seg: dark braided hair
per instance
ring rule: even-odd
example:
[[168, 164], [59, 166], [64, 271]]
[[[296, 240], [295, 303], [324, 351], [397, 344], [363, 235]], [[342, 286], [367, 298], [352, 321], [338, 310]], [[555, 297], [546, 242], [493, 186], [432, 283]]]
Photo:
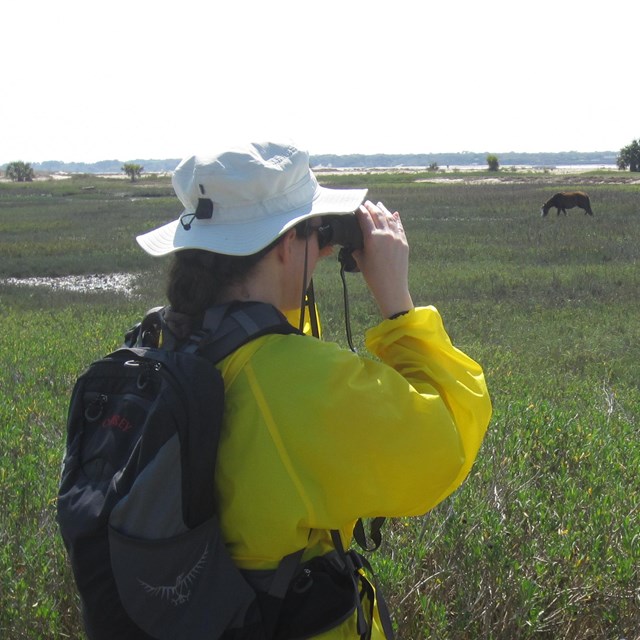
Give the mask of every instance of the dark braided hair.
[[167, 297], [173, 310], [182, 313], [193, 316], [203, 313], [208, 307], [219, 302], [221, 294], [230, 286], [243, 280], [265, 254], [264, 250], [249, 256], [231, 256], [198, 249], [185, 249], [175, 253], [173, 262], [170, 268], [167, 289]]
[[[262, 258], [281, 241], [282, 235], [270, 244], [258, 252], [247, 256], [235, 256], [215, 253], [199, 249], [185, 249], [175, 252], [168, 276], [167, 297], [173, 311], [193, 316], [201, 314], [209, 307], [219, 302], [222, 295], [228, 287], [243, 281]], [[309, 227], [307, 219], [295, 226], [297, 237], [303, 237], [309, 234]]]

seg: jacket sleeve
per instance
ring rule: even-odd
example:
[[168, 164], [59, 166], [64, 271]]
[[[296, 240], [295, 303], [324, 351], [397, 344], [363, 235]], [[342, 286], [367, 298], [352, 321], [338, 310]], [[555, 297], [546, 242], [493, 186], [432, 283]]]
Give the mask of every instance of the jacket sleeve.
[[246, 368], [253, 394], [272, 435], [273, 446], [307, 513], [299, 522], [304, 527], [329, 529], [339, 527], [360, 517], [417, 515], [425, 513], [457, 488], [467, 476], [480, 447], [492, 411], [481, 367], [452, 345], [436, 309], [420, 307], [394, 320], [387, 320], [368, 332], [365, 344], [378, 359], [356, 355], [335, 345], [297, 336], [279, 342], [278, 349], [260, 349]]
[[428, 397], [435, 391], [446, 409], [458, 434], [461, 452], [461, 465], [454, 479], [438, 499], [442, 500], [459, 486], [467, 476], [476, 457], [485, 434], [491, 415], [491, 403], [482, 369], [479, 364], [453, 346], [444, 328], [441, 317], [434, 307], [413, 310], [394, 321], [386, 321], [368, 332], [366, 342], [368, 349], [407, 380], [416, 392]]

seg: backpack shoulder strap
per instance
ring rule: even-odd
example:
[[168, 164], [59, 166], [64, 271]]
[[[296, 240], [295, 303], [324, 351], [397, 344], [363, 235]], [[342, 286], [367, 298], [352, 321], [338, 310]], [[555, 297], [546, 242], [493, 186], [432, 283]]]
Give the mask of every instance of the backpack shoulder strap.
[[[270, 304], [258, 302], [233, 302], [209, 307], [198, 322], [199, 328], [181, 339], [172, 332], [166, 321], [166, 314], [171, 313], [173, 319], [183, 315], [172, 311], [168, 306], [160, 306], [150, 309], [141, 320], [126, 333], [124, 343], [125, 347], [160, 347], [169, 351], [182, 351], [199, 354], [214, 362], [218, 362], [245, 343], [260, 336], [273, 333], [277, 334], [302, 333], [289, 323], [283, 314]], [[183, 320], [188, 320], [187, 325], [191, 324], [190, 317], [184, 315]]]
[[[383, 629], [385, 639], [391, 640], [395, 638], [389, 610], [371, 565], [365, 557], [353, 550], [345, 550], [339, 530], [331, 530], [330, 533], [334, 547], [345, 565], [353, 581], [356, 592], [360, 594], [356, 607], [357, 615], [356, 621], [357, 631], [361, 640], [371, 639], [371, 626], [374, 614], [374, 607], [377, 602], [379, 618]], [[365, 614], [363, 606], [363, 598], [366, 594], [369, 605], [369, 611]], [[361, 573], [362, 568], [366, 573], [366, 577]]]
[[235, 302], [229, 304], [212, 306], [205, 312], [201, 330], [191, 335], [185, 350], [201, 355], [214, 362], [218, 362], [247, 342], [261, 336], [269, 334], [300, 334], [275, 307], [269, 304], [257, 302], [240, 303]]

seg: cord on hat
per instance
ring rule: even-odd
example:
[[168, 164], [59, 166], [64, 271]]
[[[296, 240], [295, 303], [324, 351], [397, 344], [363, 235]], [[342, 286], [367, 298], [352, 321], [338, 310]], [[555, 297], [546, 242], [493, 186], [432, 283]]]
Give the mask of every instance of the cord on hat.
[[200, 220], [212, 218], [214, 205], [212, 200], [208, 198], [199, 198], [197, 207], [195, 213], [185, 214], [180, 218], [180, 222], [186, 231], [190, 230], [194, 218]]

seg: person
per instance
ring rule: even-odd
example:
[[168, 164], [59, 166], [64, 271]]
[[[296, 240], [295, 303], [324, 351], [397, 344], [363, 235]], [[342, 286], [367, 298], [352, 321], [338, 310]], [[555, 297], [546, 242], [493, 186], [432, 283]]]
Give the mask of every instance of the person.
[[[365, 246], [352, 254], [380, 312], [380, 322], [366, 332], [366, 346], [373, 358], [306, 335], [265, 335], [246, 344], [220, 362], [226, 390], [226, 405], [215, 480], [223, 534], [235, 563], [242, 569], [274, 569], [284, 556], [306, 546], [305, 559], [329, 554], [335, 546], [331, 531], [336, 529], [345, 548], [351, 543], [355, 523], [360, 518], [414, 516], [426, 513], [455, 490], [467, 476], [479, 450], [492, 412], [482, 367], [452, 345], [438, 311], [432, 306], [415, 307], [408, 285], [409, 248], [399, 213], [365, 199], [367, 190], [322, 188], [311, 170], [307, 153], [288, 144], [268, 143], [241, 145], [210, 156], [193, 156], [181, 162], [173, 176], [173, 186], [185, 209], [177, 220], [137, 237], [138, 244], [153, 257], [174, 254], [167, 289], [171, 312], [167, 322], [178, 335], [186, 335], [210, 305], [233, 301], [257, 301], [271, 304], [294, 322], [302, 313], [304, 297], [318, 261], [333, 251], [324, 234], [323, 215], [356, 215]], [[356, 613], [315, 637], [334, 640], [360, 638]], [[368, 633], [377, 640], [385, 637], [377, 597]]]

